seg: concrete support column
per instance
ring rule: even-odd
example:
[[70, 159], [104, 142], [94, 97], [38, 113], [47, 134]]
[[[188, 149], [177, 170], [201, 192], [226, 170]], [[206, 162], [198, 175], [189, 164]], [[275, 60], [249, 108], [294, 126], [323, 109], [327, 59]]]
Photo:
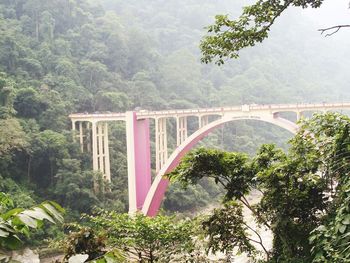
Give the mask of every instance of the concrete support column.
[[162, 167], [168, 158], [167, 140], [167, 136], [166, 123], [167, 119], [165, 118], [158, 118], [155, 120], [156, 128], [155, 126], [156, 146], [156, 172], [158, 172]]
[[97, 125], [97, 139], [98, 139], [97, 143], [98, 145], [97, 150], [98, 166], [98, 170], [102, 172], [102, 174], [105, 174], [104, 165], [104, 161], [103, 144], [104, 136], [103, 127], [103, 123], [99, 122]]
[[111, 181], [110, 168], [110, 164], [109, 147], [108, 129], [108, 124], [106, 121], [104, 128], [104, 162], [105, 168], [104, 166], [105, 174], [105, 179], [109, 182]]
[[95, 121], [93, 121], [92, 124], [92, 151], [93, 165], [93, 169], [94, 171], [98, 171], [98, 151], [97, 146], [98, 148], [97, 141], [97, 126]]
[[297, 117], [296, 121], [298, 122], [303, 116], [303, 112], [298, 111], [297, 113]]
[[76, 140], [76, 133], [75, 135], [76, 127], [76, 121], [74, 120], [72, 120], [72, 124], [73, 138], [74, 143]]
[[[92, 145], [93, 171], [100, 171], [104, 175], [104, 179], [110, 182], [111, 181], [110, 170], [109, 146], [108, 135], [108, 126], [107, 122], [105, 123], [92, 121], [92, 126], [92, 139], [91, 137]], [[89, 139], [88, 142], [88, 150], [89, 148]]]
[[209, 123], [209, 119], [208, 117], [210, 116], [206, 115], [205, 116], [201, 116], [197, 117], [199, 118], [199, 129], [205, 126]]
[[177, 146], [179, 146], [182, 142], [186, 140], [187, 136], [187, 117], [177, 117], [176, 121], [177, 127]]
[[84, 152], [84, 141], [83, 136], [84, 138], [83, 131], [83, 122], [80, 121], [79, 124], [79, 139], [81, 152]]
[[134, 214], [137, 210], [141, 210], [148, 192], [151, 186], [151, 161], [150, 146], [149, 123], [149, 119], [137, 120], [136, 112], [126, 112], [126, 124], [127, 146], [128, 175], [129, 212], [130, 214]]
[[86, 135], [87, 147], [87, 151], [90, 152], [92, 151], [91, 146], [91, 140], [92, 140], [91, 136], [92, 138], [91, 133], [91, 123], [89, 122], [87, 122], [86, 131]]

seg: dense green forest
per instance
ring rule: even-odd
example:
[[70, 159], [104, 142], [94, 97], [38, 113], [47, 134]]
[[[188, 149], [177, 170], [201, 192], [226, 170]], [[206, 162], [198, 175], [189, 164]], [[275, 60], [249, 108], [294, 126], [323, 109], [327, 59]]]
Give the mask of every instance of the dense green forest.
[[[1, 175], [4, 179], [2, 189], [9, 191], [19, 191], [30, 199], [31, 193], [37, 198], [51, 198], [74, 210], [87, 211], [95, 204], [126, 210], [126, 156], [124, 127], [113, 127], [111, 142], [113, 191], [104, 197], [96, 196], [91, 190], [93, 175], [91, 171], [89, 156], [82, 156], [70, 139], [68, 114], [72, 112], [123, 111], [141, 107], [147, 109], [188, 108], [234, 105], [248, 103], [274, 103], [343, 100], [350, 96], [346, 88], [348, 77], [345, 69], [349, 64], [344, 55], [347, 51], [345, 43], [336, 48], [315, 34], [302, 41], [311, 32], [304, 27], [309, 21], [298, 12], [292, 12], [275, 28], [269, 41], [255, 48], [242, 52], [240, 60], [228, 62], [224, 67], [199, 64], [199, 41], [204, 32], [203, 27], [211, 23], [213, 15], [221, 12], [236, 14], [240, 13], [240, 4], [223, 1], [219, 4], [194, 1], [183, 3], [179, 1], [36, 1], [1, 1], [0, 68], [1, 72], [1, 137], [4, 142], [1, 146]], [[239, 122], [227, 126], [207, 140], [209, 145], [253, 153], [259, 144], [266, 141], [284, 143], [289, 134], [270, 126]], [[209, 201], [209, 196], [201, 189], [197, 189], [201, 199]], [[299, 21], [293, 27], [289, 24], [290, 19]], [[82, 200], [78, 205], [71, 200]], [[18, 187], [12, 180], [26, 188]], [[19, 197], [18, 202], [27, 200]], [[331, 86], [333, 93], [327, 92]]]
[[[112, 181], [111, 192], [96, 194], [93, 190], [93, 182], [98, 175], [92, 172], [90, 156], [80, 153], [78, 146], [73, 142], [68, 115], [73, 112], [120, 111], [132, 110], [138, 107], [149, 109], [191, 108], [234, 105], [249, 103], [270, 103], [342, 101], [350, 98], [348, 69], [350, 62], [347, 58], [349, 41], [338, 42], [325, 39], [308, 26], [313, 22], [296, 10], [292, 10], [278, 22], [268, 40], [252, 49], [243, 50], [239, 60], [227, 62], [223, 67], [200, 64], [199, 42], [205, 31], [204, 27], [213, 22], [213, 16], [218, 13], [230, 14], [234, 17], [240, 13], [243, 2], [221, 1], [178, 1], [134, 0], [130, 1], [112, 0], [95, 1], [81, 0], [0, 0], [0, 11], [0, 191], [12, 194], [16, 205], [27, 207], [46, 199], [54, 200], [69, 210], [68, 217], [76, 218], [81, 212], [89, 213], [94, 206], [121, 211], [127, 211], [127, 198], [125, 128], [118, 124], [111, 128], [110, 148]], [[226, 126], [205, 140], [206, 145], [253, 154], [262, 142], [275, 142], [285, 148], [289, 134], [271, 126], [247, 122], [237, 122]], [[210, 182], [204, 181], [202, 185], [192, 186], [186, 192], [186, 198], [179, 198], [186, 191], [176, 187], [171, 189], [165, 201], [165, 210], [191, 210], [197, 205], [206, 205], [220, 190]], [[202, 200], [196, 203], [192, 200]]]

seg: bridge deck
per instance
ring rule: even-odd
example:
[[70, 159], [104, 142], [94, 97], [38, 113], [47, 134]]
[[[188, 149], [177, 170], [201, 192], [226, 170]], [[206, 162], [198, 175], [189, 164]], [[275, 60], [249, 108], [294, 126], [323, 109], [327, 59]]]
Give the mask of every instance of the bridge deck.
[[[254, 104], [230, 107], [201, 108], [197, 109], [187, 109], [169, 110], [155, 111], [141, 110], [136, 112], [137, 118], [142, 119], [152, 118], [192, 116], [219, 115], [223, 115], [226, 113], [268, 112], [272, 113], [279, 112], [292, 112], [315, 111], [324, 111], [338, 109], [350, 109], [350, 103], [320, 103], [308, 104], [278, 104], [262, 105]], [[125, 121], [126, 117], [126, 113], [115, 113], [109, 112], [99, 113], [75, 113], [68, 116], [73, 120], [86, 121], [98, 120], [101, 121]]]

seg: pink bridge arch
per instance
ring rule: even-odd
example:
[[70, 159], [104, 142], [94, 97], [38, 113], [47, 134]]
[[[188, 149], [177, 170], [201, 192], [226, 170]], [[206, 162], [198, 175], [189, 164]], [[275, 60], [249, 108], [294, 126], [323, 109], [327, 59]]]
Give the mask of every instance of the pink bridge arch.
[[158, 173], [153, 182], [147, 194], [143, 204], [142, 209], [143, 214], [150, 216], [155, 216], [159, 209], [165, 193], [167, 189], [169, 182], [168, 178], [164, 178], [164, 176], [172, 171], [180, 162], [182, 157], [187, 153], [202, 139], [212, 131], [223, 124], [228, 122], [240, 120], [256, 120], [265, 122], [273, 124], [285, 129], [289, 131], [294, 134], [298, 131], [298, 126], [294, 123], [283, 118], [277, 117], [273, 115], [265, 115], [267, 116], [252, 117], [250, 116], [237, 118], [228, 116], [227, 117], [223, 117], [206, 125], [195, 132], [190, 136], [180, 145], [176, 149], [171, 155], [162, 168]]

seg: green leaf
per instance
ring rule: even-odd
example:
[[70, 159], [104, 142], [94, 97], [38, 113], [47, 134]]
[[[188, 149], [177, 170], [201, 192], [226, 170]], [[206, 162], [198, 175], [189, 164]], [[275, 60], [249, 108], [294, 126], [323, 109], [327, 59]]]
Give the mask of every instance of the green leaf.
[[0, 230], [0, 237], [8, 237], [9, 236], [9, 232], [5, 231], [1, 229]]
[[20, 221], [24, 224], [32, 228], [37, 228], [38, 226], [37, 221], [31, 217], [27, 215], [23, 214], [20, 214], [16, 216], [20, 219]]
[[119, 250], [113, 250], [115, 251], [108, 252], [108, 253], [104, 255], [104, 257], [106, 261], [106, 263], [120, 263], [125, 262], [125, 258]]
[[58, 221], [61, 222], [63, 222], [63, 217], [60, 213], [60, 211], [59, 211], [52, 205], [48, 202], [44, 203], [43, 202], [42, 206], [48, 213]]
[[68, 259], [68, 263], [83, 263], [87, 260], [89, 256], [84, 254], [78, 254], [76, 255], [75, 255], [71, 257]]
[[346, 225], [341, 225], [339, 228], [339, 232], [343, 234], [345, 231], [347, 227]]
[[53, 206], [56, 210], [62, 214], [66, 211], [57, 203], [53, 201], [47, 201], [43, 203], [48, 203]]
[[12, 216], [16, 215], [23, 211], [25, 209], [20, 208], [17, 208], [13, 209], [9, 211], [2, 215], [0, 216], [5, 220], [7, 220]]
[[13, 228], [12, 228], [8, 225], [4, 223], [0, 223], [0, 228], [8, 232], [13, 233], [15, 232]]
[[106, 263], [106, 259], [103, 257], [98, 259], [97, 259], [91, 262], [92, 263]]
[[47, 212], [41, 208], [37, 207], [36, 207], [31, 210], [26, 210], [22, 212], [21, 213], [29, 216], [35, 219], [37, 219], [41, 220], [46, 219], [52, 223], [55, 223], [51, 216], [49, 216]]
[[343, 219], [342, 224], [347, 225], [349, 225], [350, 223], [350, 215], [345, 215], [347, 216]]

